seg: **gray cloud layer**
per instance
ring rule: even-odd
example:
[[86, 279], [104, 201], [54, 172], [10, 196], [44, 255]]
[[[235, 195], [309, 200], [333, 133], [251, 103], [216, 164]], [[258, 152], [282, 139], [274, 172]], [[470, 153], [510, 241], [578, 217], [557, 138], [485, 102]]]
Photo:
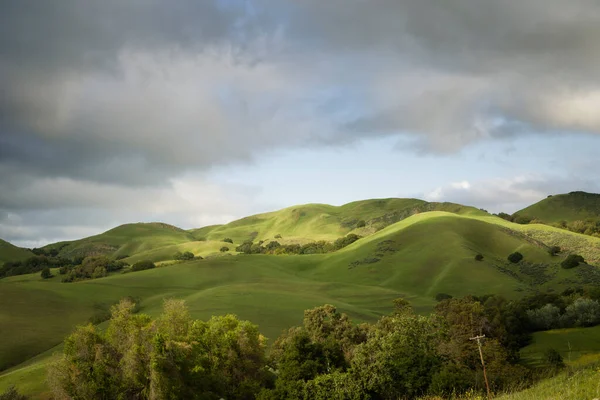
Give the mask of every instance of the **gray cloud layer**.
[[[86, 1], [66, 0], [29, 2], [10, 0], [0, 6], [0, 210], [13, 213], [52, 209], [61, 206], [110, 208], [102, 198], [117, 199], [128, 186], [150, 194], [174, 188], [173, 178], [195, 171], [208, 171], [212, 166], [250, 161], [266, 148], [331, 145], [382, 135], [412, 135], [421, 151], [452, 152], [476, 140], [489, 140], [536, 132], [600, 132], [600, 8], [594, 0], [501, 0], [490, 2], [475, 0], [328, 0], [281, 1], [277, 0]], [[74, 194], [83, 191], [104, 194], [91, 198]], [[56, 201], [58, 187], [68, 199]]]

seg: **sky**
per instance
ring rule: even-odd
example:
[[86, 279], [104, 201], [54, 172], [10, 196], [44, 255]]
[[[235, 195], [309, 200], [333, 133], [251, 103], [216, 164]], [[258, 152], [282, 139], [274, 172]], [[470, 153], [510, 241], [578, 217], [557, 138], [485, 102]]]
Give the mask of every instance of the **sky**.
[[327, 0], [180, 0], [173, 2], [154, 0], [63, 0], [30, 2], [7, 0], [0, 2], [0, 238], [28, 248], [96, 234], [123, 223], [161, 221], [187, 229], [231, 221], [240, 217], [304, 203], [342, 204], [368, 198], [409, 197], [471, 205], [493, 212], [512, 212], [553, 194], [579, 190], [600, 193], [600, 7], [596, 0]]

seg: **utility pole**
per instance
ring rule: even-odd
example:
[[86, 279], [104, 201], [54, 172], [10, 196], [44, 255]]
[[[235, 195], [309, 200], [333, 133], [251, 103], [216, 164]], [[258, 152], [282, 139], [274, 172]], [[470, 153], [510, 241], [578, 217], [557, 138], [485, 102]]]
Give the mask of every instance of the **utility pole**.
[[481, 339], [485, 338], [485, 335], [481, 335], [470, 338], [470, 340], [476, 340], [477, 342], [480, 356], [483, 369], [483, 373], [486, 386], [488, 399], [492, 399], [491, 395], [488, 381], [486, 371], [485, 364], [483, 356], [481, 343]]

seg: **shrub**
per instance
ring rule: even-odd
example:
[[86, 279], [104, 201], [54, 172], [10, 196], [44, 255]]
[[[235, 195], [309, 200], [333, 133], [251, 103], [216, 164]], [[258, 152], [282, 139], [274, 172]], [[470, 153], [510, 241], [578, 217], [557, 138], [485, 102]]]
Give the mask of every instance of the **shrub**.
[[474, 257], [476, 261], [481, 261], [485, 258], [484, 257], [483, 255], [479, 253], [480, 254], [475, 255], [475, 257]]
[[273, 238], [277, 239], [281, 239], [282, 237], [282, 235], [280, 234], [278, 234]]
[[0, 393], [0, 400], [27, 400], [27, 397], [19, 393], [16, 388], [12, 385], [11, 385], [2, 393]]
[[156, 266], [152, 261], [148, 260], [144, 260], [136, 263], [132, 266], [131, 270], [134, 271], [139, 271], [156, 268]]
[[544, 360], [551, 368], [560, 369], [565, 367], [565, 365], [562, 357], [559, 352], [555, 349], [554, 348], [550, 348], [545, 351], [544, 356]]
[[230, 238], [224, 238], [222, 241], [224, 242], [233, 244], [233, 240]]
[[565, 269], [569, 269], [577, 267], [580, 263], [584, 263], [585, 261], [583, 257], [579, 255], [575, 254], [569, 254], [566, 259], [561, 262], [561, 266]]
[[194, 258], [194, 254], [188, 251], [184, 252], [185, 253], [177, 252], [175, 253], [174, 258], [176, 260], [183, 260], [181, 261], [189, 260], [193, 260]]
[[229, 247], [225, 246], [224, 246], [220, 248], [220, 252], [227, 252], [229, 251]]
[[551, 246], [548, 251], [551, 256], [555, 256], [559, 253], [561, 252], [561, 248], [558, 246]]
[[515, 253], [510, 254], [507, 259], [512, 263], [516, 263], [520, 262], [523, 258], [523, 256], [522, 254], [518, 252], [513, 252]]
[[356, 228], [361, 228], [366, 226], [366, 222], [364, 220], [360, 220], [361, 221], [358, 221], [356, 226], [358, 227]]
[[41, 274], [41, 277], [44, 279], [52, 278], [53, 276], [49, 268], [47, 267], [46, 267], [42, 270]]
[[435, 296], [435, 300], [439, 302], [444, 300], [453, 298], [454, 297], [450, 295], [445, 293], [439, 293]]

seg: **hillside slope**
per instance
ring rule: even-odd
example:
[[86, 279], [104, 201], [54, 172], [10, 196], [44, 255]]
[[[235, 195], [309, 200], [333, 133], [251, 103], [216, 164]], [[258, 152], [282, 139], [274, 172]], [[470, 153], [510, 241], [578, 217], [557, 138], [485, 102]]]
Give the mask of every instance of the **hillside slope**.
[[33, 256], [33, 254], [30, 250], [18, 247], [4, 240], [0, 239], [0, 264], [1, 264], [7, 261], [18, 261], [27, 259], [29, 257]]
[[[283, 329], [301, 321], [303, 310], [322, 304], [334, 304], [357, 320], [372, 320], [391, 311], [391, 300], [398, 297], [408, 298], [421, 312], [431, 311], [436, 293], [446, 293], [454, 296], [494, 293], [513, 298], [541, 288], [560, 290], [570, 285], [597, 282], [600, 278], [598, 270], [590, 266], [568, 270], [558, 267], [562, 257], [551, 257], [543, 244], [521, 233], [473, 217], [438, 211], [417, 214], [389, 226], [337, 252], [311, 255], [232, 255], [178, 264], [140, 272], [114, 275], [104, 278], [74, 283], [60, 283], [60, 277], [43, 281], [38, 274], [10, 277], [0, 281], [0, 291], [6, 301], [0, 302], [0, 331], [5, 332], [0, 348], [0, 369], [19, 363], [55, 345], [78, 323], [83, 323], [101, 307], [106, 308], [126, 295], [140, 298], [143, 311], [153, 314], [159, 311], [164, 298], [173, 297], [185, 299], [195, 317], [206, 319], [215, 314], [235, 313], [258, 324], [262, 332], [273, 340]], [[519, 264], [510, 264], [505, 258], [513, 251], [520, 251], [526, 258]], [[485, 258], [476, 262], [474, 256], [480, 252]]]
[[75, 241], [55, 243], [44, 247], [44, 249], [58, 248], [62, 257], [70, 257], [94, 255], [106, 255], [118, 257], [123, 257], [160, 247], [184, 243], [196, 240], [192, 234], [174, 226], [162, 223], [133, 223], [119, 226], [101, 234]]
[[546, 223], [551, 224], [569, 223], [569, 222], [590, 220], [595, 221], [600, 221], [600, 194], [589, 193], [579, 191], [566, 194], [562, 194], [551, 196], [541, 201], [519, 211], [513, 215], [526, 217]]
[[351, 232], [364, 236], [374, 233], [387, 226], [419, 213], [431, 211], [446, 211], [459, 214], [486, 215], [488, 214], [475, 208], [452, 203], [431, 203], [416, 199], [376, 199], [353, 202], [338, 207], [324, 204], [310, 204], [294, 206], [273, 212], [250, 216], [224, 225], [209, 227], [206, 231], [194, 230], [195, 237], [201, 233], [205, 239], [220, 240], [224, 238], [232, 238], [236, 243], [248, 240], [272, 240], [281, 235], [277, 240], [283, 243], [303, 243], [315, 240], [323, 240], [332, 241]]

